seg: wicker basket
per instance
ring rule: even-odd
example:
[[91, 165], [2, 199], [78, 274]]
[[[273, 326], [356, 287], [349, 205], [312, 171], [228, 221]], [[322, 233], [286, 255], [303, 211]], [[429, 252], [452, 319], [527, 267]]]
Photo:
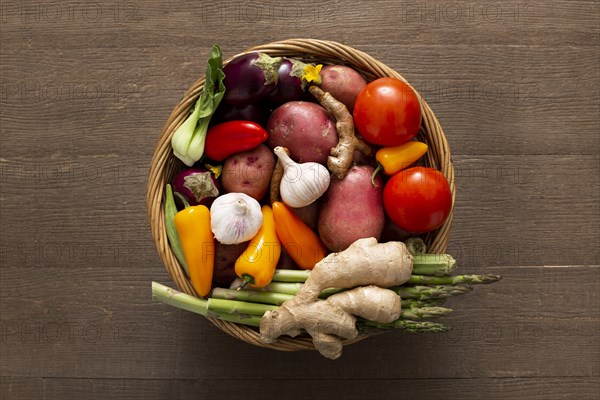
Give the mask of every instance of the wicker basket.
[[[162, 130], [152, 159], [148, 180], [147, 205], [152, 234], [160, 256], [169, 274], [180, 290], [191, 295], [196, 295], [188, 278], [170, 248], [166, 234], [164, 223], [164, 187], [184, 165], [172, 155], [171, 138], [174, 132], [186, 118], [197, 99], [204, 83], [204, 77], [200, 77], [192, 86], [174, 109]], [[309, 39], [291, 39], [258, 46], [247, 50], [241, 54], [253, 51], [259, 51], [274, 56], [286, 56], [323, 64], [344, 64], [352, 67], [360, 72], [369, 80], [386, 76], [398, 78], [406, 82], [401, 75], [369, 55], [347, 46], [335, 42]], [[427, 103], [422, 100], [423, 119], [418, 138], [429, 145], [425, 164], [441, 171], [449, 181], [454, 201], [455, 194], [454, 173], [449, 147], [441, 127]], [[311, 339], [307, 335], [295, 338], [280, 337], [277, 342], [267, 345], [260, 342], [258, 332], [255, 328], [210, 318], [211, 322], [230, 335], [254, 345], [284, 351], [293, 351], [314, 349]], [[452, 218], [452, 213], [444, 225], [424, 238], [431, 253], [442, 253], [446, 251]], [[367, 337], [363, 335], [354, 339], [344, 341], [345, 345], [354, 343]]]

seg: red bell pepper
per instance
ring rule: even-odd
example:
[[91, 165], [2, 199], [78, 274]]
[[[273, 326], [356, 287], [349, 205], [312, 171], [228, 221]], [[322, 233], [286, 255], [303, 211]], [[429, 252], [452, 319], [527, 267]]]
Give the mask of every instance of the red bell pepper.
[[267, 140], [268, 136], [268, 132], [258, 124], [251, 121], [246, 121], [238, 120], [236, 121], [230, 121], [218, 124], [209, 129], [206, 137], [205, 146], [205, 153], [207, 157], [216, 161], [222, 161], [234, 154], [244, 151], [251, 150]]

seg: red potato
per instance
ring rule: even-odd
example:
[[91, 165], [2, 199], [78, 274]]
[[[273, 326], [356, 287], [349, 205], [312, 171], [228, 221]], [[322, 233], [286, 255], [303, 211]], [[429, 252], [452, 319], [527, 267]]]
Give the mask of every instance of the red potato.
[[326, 197], [319, 216], [318, 230], [323, 243], [332, 251], [336, 252], [344, 250], [357, 240], [363, 238], [374, 237], [379, 240], [384, 227], [385, 217], [383, 206], [383, 181], [378, 175], [375, 180], [376, 187], [372, 185], [371, 179], [374, 169], [368, 166], [355, 166], [350, 169], [343, 180], [332, 178], [330, 186], [325, 195]]
[[324, 66], [321, 72], [321, 76], [322, 82], [320, 86], [324, 91], [328, 92], [336, 99], [344, 104], [348, 109], [352, 113], [357, 96], [367, 84], [365, 78], [352, 68], [340, 65]]
[[222, 175], [222, 186], [228, 192], [244, 193], [252, 197], [258, 201], [262, 199], [268, 190], [272, 173], [275, 166], [275, 157], [271, 150], [265, 145], [261, 145], [254, 149], [236, 154], [228, 158], [223, 166]]
[[287, 147], [290, 152], [290, 157], [297, 162], [301, 163], [308, 162], [317, 162], [325, 165], [332, 148], [337, 145], [338, 139], [334, 121], [323, 107], [314, 103], [298, 101], [293, 101], [285, 104], [274, 110], [267, 123], [267, 130], [269, 137], [267, 143], [272, 149], [278, 146]]

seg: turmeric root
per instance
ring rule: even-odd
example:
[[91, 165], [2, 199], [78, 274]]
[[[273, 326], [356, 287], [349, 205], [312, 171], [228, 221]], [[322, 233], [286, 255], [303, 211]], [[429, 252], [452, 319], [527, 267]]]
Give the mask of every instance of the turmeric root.
[[[375, 238], [359, 239], [342, 252], [330, 255], [315, 265], [305, 284], [293, 298], [284, 302], [278, 310], [267, 311], [261, 319], [260, 326], [261, 340], [265, 343], [271, 343], [282, 335], [296, 336], [304, 329], [312, 338], [316, 349], [324, 356], [333, 359], [341, 356], [342, 340], [356, 337], [358, 333], [355, 326], [356, 315], [376, 322], [389, 323], [399, 318], [401, 310], [401, 298], [390, 290], [380, 288], [400, 285], [408, 280], [412, 272], [412, 257], [402, 242], [379, 244]], [[350, 288], [354, 289], [331, 296], [325, 300], [318, 299], [322, 290], [329, 287]]]
[[336, 130], [338, 134], [338, 143], [336, 147], [332, 148], [327, 163], [329, 169], [336, 178], [343, 179], [352, 163], [355, 149], [357, 144], [357, 140], [354, 133], [354, 125], [352, 116], [344, 104], [337, 100], [329, 93], [316, 86], [310, 86], [309, 91], [329, 113], [333, 116], [336, 121]]
[[[284, 170], [282, 162], [278, 159], [275, 167], [272, 174], [270, 186], [270, 203], [272, 204], [275, 202], [279, 201], [280, 191], [280, 186], [282, 178], [283, 178]], [[289, 151], [286, 147], [282, 147], [283, 151], [289, 156]]]

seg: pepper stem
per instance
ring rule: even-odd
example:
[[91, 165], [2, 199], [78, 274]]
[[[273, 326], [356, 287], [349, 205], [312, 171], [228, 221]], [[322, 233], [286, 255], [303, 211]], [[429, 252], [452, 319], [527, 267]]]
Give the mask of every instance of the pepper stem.
[[254, 278], [248, 274], [243, 274], [242, 277], [243, 281], [241, 285], [237, 288], [238, 291], [242, 290], [246, 285], [254, 283]]
[[376, 175], [383, 169], [383, 167], [381, 163], [378, 163], [378, 165], [374, 172], [373, 173], [371, 178], [371, 182], [374, 187], [376, 187], [375, 180]]
[[190, 205], [183, 195], [178, 192], [174, 191], [173, 193], [183, 204], [185, 209], [190, 207]]

